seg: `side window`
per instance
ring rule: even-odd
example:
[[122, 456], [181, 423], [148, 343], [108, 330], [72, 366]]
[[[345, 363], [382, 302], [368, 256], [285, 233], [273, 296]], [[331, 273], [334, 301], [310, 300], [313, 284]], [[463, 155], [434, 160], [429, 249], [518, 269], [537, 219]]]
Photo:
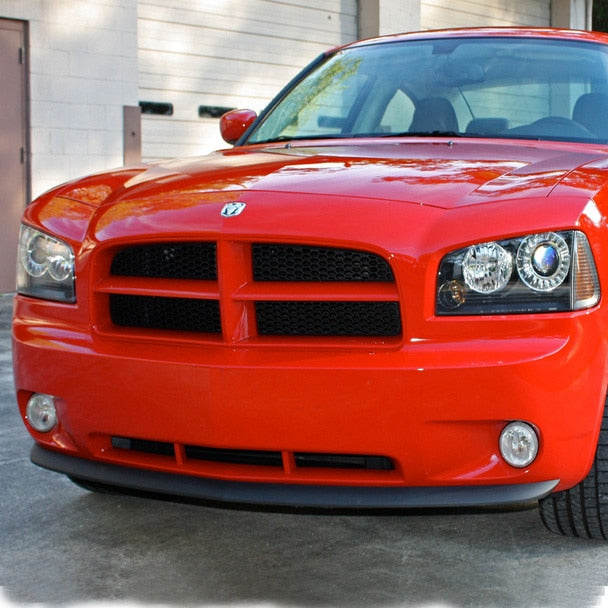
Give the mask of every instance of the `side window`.
[[411, 124], [413, 117], [415, 107], [411, 99], [402, 90], [398, 90], [393, 96], [387, 105], [381, 120], [379, 130], [383, 133], [400, 133], [407, 132]]

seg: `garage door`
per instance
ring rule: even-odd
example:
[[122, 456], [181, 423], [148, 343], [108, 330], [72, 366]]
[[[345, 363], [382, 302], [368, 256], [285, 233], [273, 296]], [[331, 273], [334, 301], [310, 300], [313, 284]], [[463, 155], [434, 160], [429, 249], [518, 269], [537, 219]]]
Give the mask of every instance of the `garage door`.
[[550, 12], [550, 0], [485, 0], [460, 0], [456, 3], [452, 0], [423, 0], [421, 7], [421, 23], [423, 29], [436, 29], [456, 27], [497, 26], [526, 25], [533, 26], [549, 26], [551, 17]]
[[245, 2], [238, 0], [193, 3], [189, 0], [140, 0], [138, 4], [138, 51], [140, 97], [142, 109], [142, 153], [144, 160], [205, 153], [224, 144], [218, 134], [218, 116], [227, 108], [244, 107], [260, 111], [281, 87], [318, 54], [330, 47], [357, 39], [357, 0], [249, 0]]

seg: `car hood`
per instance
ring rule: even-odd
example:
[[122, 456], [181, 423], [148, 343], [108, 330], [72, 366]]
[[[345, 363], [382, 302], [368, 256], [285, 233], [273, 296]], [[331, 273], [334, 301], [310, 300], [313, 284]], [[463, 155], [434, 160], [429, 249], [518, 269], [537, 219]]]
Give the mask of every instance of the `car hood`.
[[606, 158], [606, 152], [544, 143], [525, 145], [521, 142], [494, 143], [466, 140], [409, 140], [405, 141], [341, 145], [305, 145], [294, 147], [239, 148], [214, 154], [202, 160], [174, 161], [153, 166], [126, 182], [121, 198], [145, 197], [160, 193], [184, 191], [204, 193], [234, 191], [288, 193], [333, 196], [360, 197], [449, 208], [483, 202], [496, 198], [545, 197], [567, 176], [582, 166]]
[[[512, 233], [527, 230], [547, 216], [543, 210], [549, 203], [555, 224], [566, 225], [576, 222], [580, 212], [604, 183], [608, 158], [606, 149], [544, 142], [492, 142], [480, 140], [404, 139], [320, 145], [239, 147], [198, 159], [165, 162], [96, 175], [68, 184], [40, 198], [40, 204], [28, 207], [27, 216], [51, 232], [79, 242], [88, 234], [93, 241], [141, 238], [152, 233], [170, 238], [204, 229], [209, 234], [247, 233], [252, 239], [284, 234], [292, 238], [359, 239], [364, 225], [369, 238], [384, 243], [392, 233], [395, 247], [399, 247], [405, 233], [436, 234], [446, 222], [457, 222], [459, 231], [471, 230], [461, 238], [479, 238], [474, 233], [479, 222], [478, 203], [491, 204], [502, 223], [508, 215]], [[220, 211], [228, 202], [244, 202], [248, 210], [237, 218], [223, 218]], [[552, 201], [565, 196], [576, 205], [554, 205]], [[453, 226], [441, 229], [447, 235], [455, 230]], [[526, 201], [512, 213], [517, 200]], [[460, 207], [460, 214], [448, 212]], [[492, 233], [492, 219], [486, 231]]]

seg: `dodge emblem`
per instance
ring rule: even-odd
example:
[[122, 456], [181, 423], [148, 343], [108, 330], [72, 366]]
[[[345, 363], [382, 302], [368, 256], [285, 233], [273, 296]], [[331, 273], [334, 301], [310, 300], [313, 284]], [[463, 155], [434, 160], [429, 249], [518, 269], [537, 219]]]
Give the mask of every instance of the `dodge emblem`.
[[226, 217], [232, 217], [237, 216], [242, 213], [247, 204], [243, 202], [232, 202], [224, 205], [221, 211], [221, 216]]

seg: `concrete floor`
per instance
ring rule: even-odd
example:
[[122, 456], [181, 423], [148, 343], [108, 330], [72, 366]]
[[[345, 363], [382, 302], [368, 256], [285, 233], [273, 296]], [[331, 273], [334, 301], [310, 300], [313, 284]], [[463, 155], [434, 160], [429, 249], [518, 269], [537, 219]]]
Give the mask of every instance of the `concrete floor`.
[[430, 607], [578, 608], [608, 606], [605, 589], [608, 584], [608, 544], [565, 538], [546, 532], [533, 505], [511, 510], [386, 513], [281, 513], [164, 502], [124, 496], [94, 495], [78, 488], [61, 475], [42, 470], [29, 463], [30, 440], [18, 416], [13, 394], [10, 348], [10, 295], [0, 295], [0, 475], [2, 503], [0, 534], [0, 604], [39, 606], [142, 606], [334, 607]]

